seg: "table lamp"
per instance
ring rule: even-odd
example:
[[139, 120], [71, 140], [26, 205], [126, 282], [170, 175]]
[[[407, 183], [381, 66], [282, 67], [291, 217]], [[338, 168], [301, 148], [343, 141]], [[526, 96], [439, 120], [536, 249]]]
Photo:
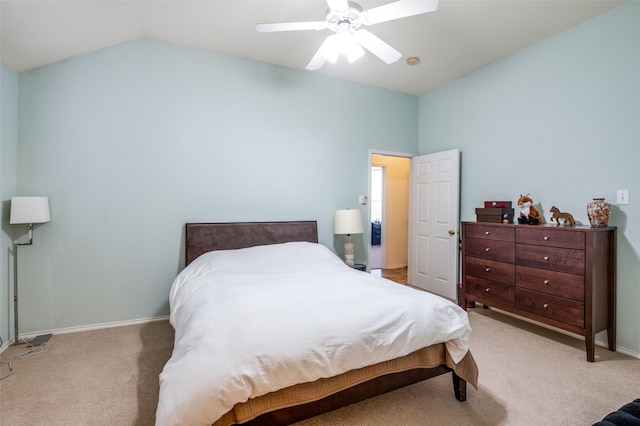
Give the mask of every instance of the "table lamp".
[[344, 234], [344, 259], [346, 264], [353, 267], [355, 263], [354, 246], [353, 240], [350, 234], [359, 234], [364, 232], [361, 210], [357, 209], [345, 209], [343, 210], [336, 210], [334, 216], [334, 234]]

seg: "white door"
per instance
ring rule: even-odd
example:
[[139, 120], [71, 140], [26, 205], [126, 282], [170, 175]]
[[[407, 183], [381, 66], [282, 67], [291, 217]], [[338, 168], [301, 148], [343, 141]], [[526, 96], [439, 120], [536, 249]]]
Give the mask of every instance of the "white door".
[[411, 159], [410, 205], [409, 219], [410, 225], [409, 284], [456, 301], [459, 251], [458, 246], [459, 209], [459, 149], [415, 157]]

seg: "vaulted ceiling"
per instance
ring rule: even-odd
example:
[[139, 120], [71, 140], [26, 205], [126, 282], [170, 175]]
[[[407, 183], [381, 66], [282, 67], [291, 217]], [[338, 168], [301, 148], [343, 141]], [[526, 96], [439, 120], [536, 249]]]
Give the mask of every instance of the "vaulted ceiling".
[[[326, 0], [155, 0], [107, 0], [0, 0], [1, 61], [18, 73], [140, 37], [146, 37], [303, 70], [330, 31], [302, 31], [275, 33], [257, 33], [254, 28], [256, 23], [323, 20], [327, 9]], [[369, 53], [351, 65], [345, 60], [326, 64], [315, 73], [412, 94], [421, 94], [623, 4], [624, 0], [441, 0], [435, 12], [377, 24], [367, 29], [404, 54], [398, 62], [388, 65]], [[389, 0], [357, 0], [363, 9], [368, 9], [386, 4]], [[405, 59], [412, 56], [420, 57], [418, 65], [408, 65]]]

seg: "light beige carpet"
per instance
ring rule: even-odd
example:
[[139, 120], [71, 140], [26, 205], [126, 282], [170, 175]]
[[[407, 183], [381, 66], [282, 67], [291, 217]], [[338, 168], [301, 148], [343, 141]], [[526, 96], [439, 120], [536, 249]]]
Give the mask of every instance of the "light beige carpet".
[[[473, 332], [471, 348], [480, 370], [479, 390], [469, 386], [467, 402], [461, 403], [454, 399], [450, 375], [435, 378], [299, 423], [299, 426], [344, 425], [590, 425], [621, 406], [640, 396], [640, 360], [597, 347], [595, 364], [586, 362], [584, 342], [489, 310], [475, 309], [469, 311]], [[171, 353], [173, 332], [167, 321], [141, 325], [55, 336], [51, 340], [55, 347], [51, 351], [35, 357], [14, 361], [15, 374], [0, 382], [0, 425], [153, 425], [157, 402], [158, 375]], [[7, 371], [7, 361], [24, 347], [10, 347], [1, 356], [5, 361], [0, 367], [0, 376]]]

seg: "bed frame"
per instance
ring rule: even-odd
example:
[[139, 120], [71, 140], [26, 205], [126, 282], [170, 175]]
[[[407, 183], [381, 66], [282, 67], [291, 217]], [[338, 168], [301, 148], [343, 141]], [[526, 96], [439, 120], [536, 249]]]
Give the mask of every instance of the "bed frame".
[[[327, 396], [300, 404], [283, 408], [279, 406], [248, 421], [238, 422], [232, 411], [213, 425], [239, 424], [258, 425], [279, 425], [288, 424], [312, 417], [430, 378], [451, 372], [455, 397], [462, 402], [466, 400], [466, 387], [467, 381], [460, 377], [448, 365], [439, 365], [431, 368], [415, 368], [383, 375], [371, 373], [371, 378]], [[185, 267], [202, 254], [209, 251], [240, 248], [296, 241], [318, 242], [316, 221], [296, 221], [292, 222], [189, 223], [186, 224], [186, 238]], [[466, 364], [472, 372], [471, 376], [472, 384], [476, 385], [477, 375], [477, 367], [469, 352], [459, 364]], [[444, 351], [444, 344], [440, 344], [440, 352]]]
[[294, 222], [243, 222], [221, 223], [186, 223], [185, 266], [189, 264], [199, 256], [209, 251], [237, 249], [255, 246], [298, 241], [318, 243], [317, 226], [316, 221], [298, 221]]

